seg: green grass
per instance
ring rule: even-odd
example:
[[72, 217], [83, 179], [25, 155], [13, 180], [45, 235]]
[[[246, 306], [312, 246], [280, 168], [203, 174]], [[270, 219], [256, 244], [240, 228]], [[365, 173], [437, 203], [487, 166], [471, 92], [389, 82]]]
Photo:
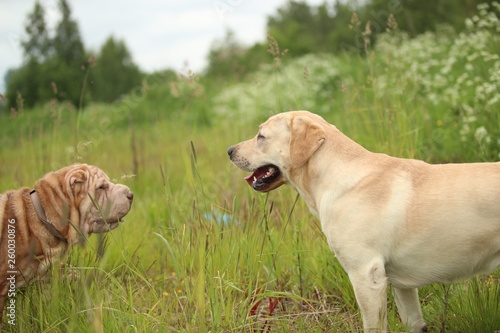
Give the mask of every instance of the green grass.
[[[267, 327], [274, 331], [294, 332], [331, 330], [341, 332], [354, 332], [360, 329], [360, 320], [352, 289], [346, 275], [328, 248], [317, 221], [291, 189], [284, 187], [267, 195], [253, 192], [242, 179], [244, 174], [228, 161], [225, 150], [230, 145], [255, 133], [256, 124], [240, 124], [221, 121], [217, 126], [192, 128], [182, 121], [167, 119], [151, 124], [114, 128], [110, 125], [80, 152], [82, 161], [100, 166], [112, 177], [132, 188], [136, 195], [133, 207], [122, 226], [106, 235], [104, 256], [99, 258], [97, 248], [103, 240], [94, 235], [83, 248], [74, 248], [67, 262], [79, 275], [70, 281], [55, 267], [53, 283], [35, 283], [22, 290], [17, 296], [18, 306], [16, 328], [3, 323], [4, 332], [40, 331], [45, 332], [151, 332], [156, 331], [203, 332], [257, 331]], [[32, 184], [55, 165], [77, 155], [72, 151], [76, 119], [69, 116], [66, 123], [42, 125], [30, 121], [31, 117], [41, 117], [43, 110], [14, 119], [3, 118], [11, 127], [31, 125], [18, 138], [7, 138], [12, 144], [2, 146], [2, 189]], [[421, 293], [428, 322], [437, 329], [444, 320], [449, 327], [462, 327], [470, 320], [475, 321], [486, 291], [498, 295], [498, 281], [492, 277], [488, 283], [480, 279], [475, 285], [460, 284], [453, 287], [447, 313], [443, 311], [441, 296], [430, 287]], [[405, 116], [401, 118], [401, 132], [376, 130], [371, 133], [400, 143], [411, 142], [416, 135], [406, 130]], [[80, 134], [83, 138], [107, 108], [86, 110], [80, 120]], [[391, 302], [390, 324], [394, 332], [402, 328]], [[279, 300], [271, 315], [266, 317], [270, 302]], [[493, 307], [489, 313], [480, 311], [493, 322], [496, 314]], [[411, 155], [409, 145], [393, 149], [400, 149]], [[499, 306], [493, 295], [488, 304]], [[395, 140], [406, 132], [405, 140]], [[137, 172], [135, 177], [120, 178]], [[250, 315], [257, 303], [256, 315]], [[346, 127], [355, 126], [346, 121]]]
[[[220, 83], [197, 78], [179, 79], [174, 83], [156, 76], [133, 94], [111, 105], [92, 105], [80, 114], [66, 105], [50, 105], [20, 112], [15, 119], [0, 113], [0, 191], [31, 185], [45, 173], [74, 162], [83, 162], [99, 166], [112, 178], [129, 186], [135, 193], [134, 204], [124, 224], [103, 237], [92, 236], [85, 246], [73, 248], [64, 268], [54, 267], [52, 283], [37, 282], [19, 291], [17, 298], [16, 327], [3, 322], [2, 331], [7, 332], [247, 332], [263, 331], [286, 332], [359, 332], [362, 326], [350, 281], [327, 246], [318, 222], [293, 190], [285, 186], [266, 195], [252, 191], [242, 178], [246, 175], [229, 162], [226, 152], [227, 146], [255, 135], [258, 124], [270, 114], [291, 109], [303, 109], [310, 105], [349, 136], [371, 150], [402, 157], [413, 157], [435, 162], [484, 160], [494, 155], [480, 150], [474, 141], [463, 141], [458, 134], [461, 122], [452, 105], [438, 106], [428, 101], [420, 83], [404, 76], [401, 69], [389, 67], [382, 53], [373, 53], [365, 59], [353, 57], [331, 60], [323, 55], [316, 59], [320, 65], [305, 77], [295, 77], [299, 72], [292, 66], [316, 61], [314, 57], [295, 62], [284, 59], [284, 68], [262, 73], [230, 89], [245, 102], [233, 100], [223, 114], [216, 111], [229, 100], [221, 95]], [[421, 289], [420, 296], [425, 317], [431, 332], [492, 332], [500, 327], [498, 315], [500, 285], [498, 272], [446, 287], [435, 285]], [[404, 332], [392, 299], [389, 294], [389, 326], [392, 332]], [[259, 91], [263, 78], [270, 79], [272, 91]], [[341, 67], [333, 73], [323, 73], [330, 63]]]

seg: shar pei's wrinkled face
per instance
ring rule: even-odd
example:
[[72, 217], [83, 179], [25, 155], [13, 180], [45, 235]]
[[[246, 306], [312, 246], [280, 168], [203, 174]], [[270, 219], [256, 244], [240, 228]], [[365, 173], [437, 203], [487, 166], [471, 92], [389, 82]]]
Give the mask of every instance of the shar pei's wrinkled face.
[[[116, 228], [130, 210], [133, 199], [133, 194], [127, 186], [120, 184], [114, 184], [102, 170], [94, 166], [83, 164], [75, 164], [48, 174], [35, 183], [34, 187], [40, 199], [49, 220], [61, 224], [59, 228], [68, 230], [68, 238], [74, 241], [82, 237], [87, 237], [93, 233], [102, 233]], [[66, 219], [64, 215], [68, 215], [68, 221], [72, 226], [66, 225]]]

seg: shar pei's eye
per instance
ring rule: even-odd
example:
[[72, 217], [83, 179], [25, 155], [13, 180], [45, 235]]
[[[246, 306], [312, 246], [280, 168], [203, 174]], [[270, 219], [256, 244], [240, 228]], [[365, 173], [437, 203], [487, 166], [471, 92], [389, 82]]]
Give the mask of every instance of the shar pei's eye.
[[104, 183], [102, 184], [96, 189], [101, 190], [105, 190], [109, 189], [109, 185], [108, 183]]

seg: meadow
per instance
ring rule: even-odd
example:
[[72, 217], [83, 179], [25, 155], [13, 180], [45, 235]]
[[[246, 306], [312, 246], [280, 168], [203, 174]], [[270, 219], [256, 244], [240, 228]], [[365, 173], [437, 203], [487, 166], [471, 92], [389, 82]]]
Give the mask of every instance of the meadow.
[[[350, 282], [327, 245], [318, 222], [291, 188], [284, 186], [268, 194], [255, 193], [242, 178], [247, 175], [231, 164], [226, 154], [227, 147], [256, 134], [258, 124], [271, 115], [285, 110], [306, 109], [321, 115], [367, 149], [405, 158], [419, 158], [432, 163], [496, 161], [500, 159], [500, 50], [498, 8], [492, 6], [470, 21], [467, 30], [459, 34], [445, 29], [410, 40], [399, 33], [387, 33], [374, 47], [368, 46], [364, 56], [353, 54], [337, 56], [320, 54], [291, 59], [275, 47], [270, 63], [240, 83], [225, 83], [194, 74], [173, 79], [157, 74], [147, 76], [141, 86], [111, 105], [93, 104], [82, 110], [57, 101], [31, 110], [0, 113], [0, 191], [31, 185], [40, 177], [67, 164], [82, 162], [100, 166], [113, 180], [128, 185], [136, 194], [132, 209], [121, 226], [104, 236], [93, 235], [84, 246], [73, 248], [63, 267], [54, 266], [52, 283], [37, 282], [17, 291], [16, 326], [2, 323], [3, 332], [360, 332], [361, 321]], [[500, 329], [500, 270], [470, 280], [449, 285], [432, 285], [419, 290], [422, 307], [430, 332], [494, 332]], [[405, 332], [389, 294], [389, 325], [391, 332]]]

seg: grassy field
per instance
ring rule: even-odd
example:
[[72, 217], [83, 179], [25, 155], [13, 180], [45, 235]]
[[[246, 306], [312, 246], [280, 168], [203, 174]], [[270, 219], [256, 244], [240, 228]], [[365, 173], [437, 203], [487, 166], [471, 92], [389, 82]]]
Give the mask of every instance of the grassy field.
[[[429, 67], [425, 78], [422, 59], [415, 59], [415, 69], [391, 58], [395, 47], [399, 50], [417, 48], [413, 43], [431, 43], [452, 48], [459, 36], [450, 37], [446, 46], [437, 35], [424, 41], [392, 40], [369, 53], [367, 57], [308, 56], [297, 60], [281, 59], [243, 82], [230, 85], [193, 76], [172, 81], [163, 80], [161, 75], [151, 76], [132, 94], [111, 105], [92, 105], [80, 112], [64, 104], [52, 104], [14, 114], [0, 113], [0, 191], [32, 184], [47, 172], [75, 162], [83, 162], [99, 166], [113, 179], [129, 186], [135, 193], [134, 204], [124, 224], [104, 237], [92, 236], [84, 246], [73, 248], [64, 268], [55, 267], [53, 283], [35, 283], [17, 292], [16, 326], [3, 322], [2, 331], [10, 332], [359, 332], [361, 327], [360, 317], [348, 278], [328, 248], [318, 222], [293, 190], [286, 187], [265, 195], [253, 192], [243, 179], [245, 174], [230, 163], [225, 152], [228, 146], [255, 135], [258, 124], [272, 114], [293, 109], [306, 109], [319, 113], [349, 136], [371, 150], [402, 157], [420, 158], [430, 162], [498, 160], [500, 124], [497, 101], [481, 109], [471, 88], [453, 103], [445, 97], [452, 92], [436, 89], [437, 96], [430, 95], [430, 84], [440, 72], [439, 63]], [[461, 283], [429, 286], [419, 291], [424, 314], [431, 332], [493, 332], [500, 329], [500, 275], [499, 271]], [[498, 58], [492, 62], [476, 60], [474, 71], [486, 82], [498, 87], [486, 68], [498, 67]], [[405, 332], [390, 294], [389, 325], [392, 332]], [[457, 61], [449, 70], [450, 87], [464, 69], [457, 54]], [[448, 52], [439, 49], [441, 66], [446, 66]], [[485, 48], [499, 47], [496, 36], [493, 45], [487, 44]], [[471, 108], [477, 120], [471, 121]], [[66, 278], [70, 269], [74, 278]]]

